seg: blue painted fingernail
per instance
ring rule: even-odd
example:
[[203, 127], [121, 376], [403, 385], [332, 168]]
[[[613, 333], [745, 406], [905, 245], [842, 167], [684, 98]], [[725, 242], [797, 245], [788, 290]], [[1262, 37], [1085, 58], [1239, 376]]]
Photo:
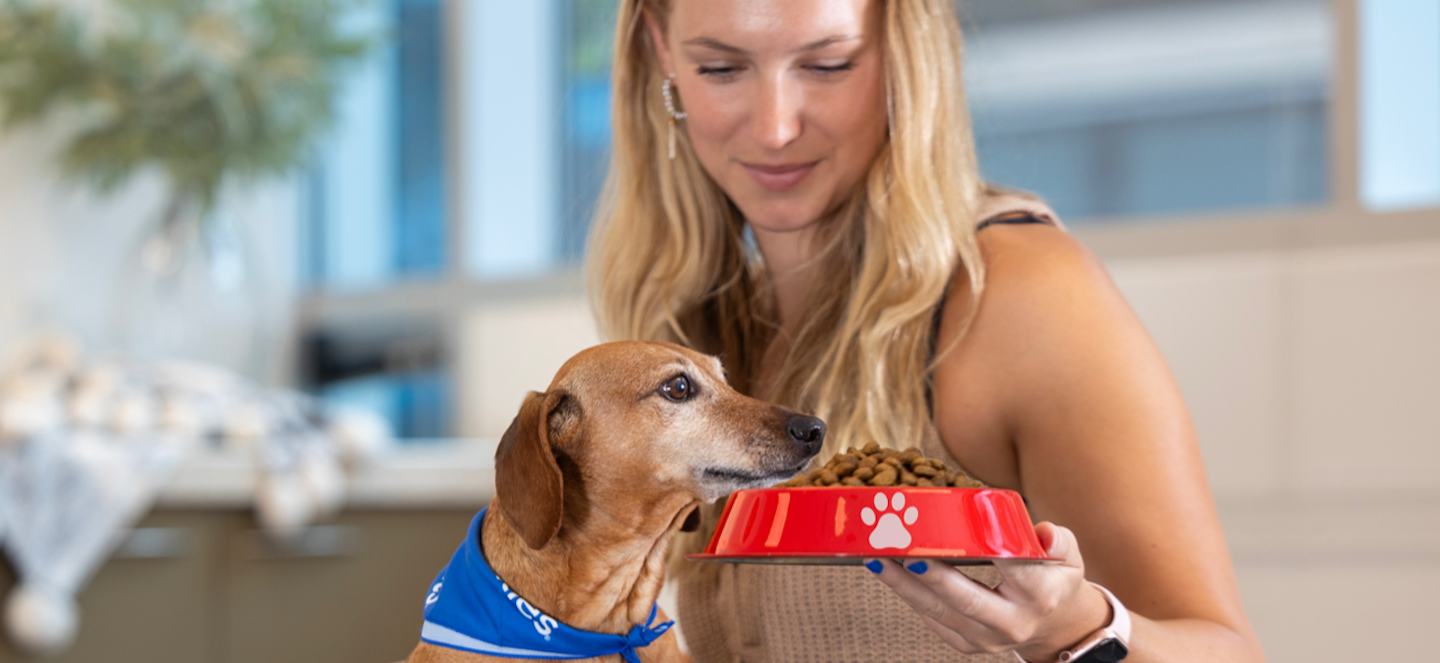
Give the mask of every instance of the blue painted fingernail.
[[906, 567], [907, 569], [913, 573], [918, 574], [924, 574], [928, 569], [927, 563], [923, 561], [919, 561]]
[[865, 563], [865, 567], [875, 574], [880, 574], [883, 569], [883, 565], [877, 560], [872, 560], [872, 561]]

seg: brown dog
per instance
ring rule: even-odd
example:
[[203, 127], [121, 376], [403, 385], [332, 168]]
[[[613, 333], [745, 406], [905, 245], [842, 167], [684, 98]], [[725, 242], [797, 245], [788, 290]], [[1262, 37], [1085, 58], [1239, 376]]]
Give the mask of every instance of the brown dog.
[[[824, 433], [823, 422], [742, 395], [727, 386], [719, 360], [672, 344], [621, 342], [596, 346], [573, 357], [560, 369], [546, 393], [531, 393], [500, 443], [496, 457], [496, 493], [479, 532], [480, 547], [490, 567], [528, 605], [566, 625], [591, 632], [624, 635], [636, 624], [646, 624], [662, 585], [666, 547], [677, 530], [698, 525], [697, 506], [741, 489], [767, 486], [796, 474], [819, 452]], [[464, 663], [508, 660], [421, 642], [408, 659], [409, 663]], [[652, 644], [636, 650], [643, 661], [682, 661], [674, 633], [667, 632]]]

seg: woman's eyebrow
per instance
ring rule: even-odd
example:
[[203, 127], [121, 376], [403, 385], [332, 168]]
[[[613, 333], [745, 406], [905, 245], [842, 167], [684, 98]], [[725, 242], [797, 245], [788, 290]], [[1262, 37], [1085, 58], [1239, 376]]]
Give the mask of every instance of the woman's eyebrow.
[[858, 41], [862, 39], [861, 35], [851, 34], [842, 34], [828, 37], [803, 46], [796, 51], [798, 52], [819, 50], [831, 45], [851, 41]]
[[[682, 44], [688, 46], [698, 46], [738, 54], [749, 54], [746, 50], [726, 43], [715, 38], [702, 36], [684, 41]], [[795, 52], [801, 52], [818, 50], [837, 43], [860, 40], [862, 36], [851, 34], [842, 34], [827, 37], [799, 47]]]

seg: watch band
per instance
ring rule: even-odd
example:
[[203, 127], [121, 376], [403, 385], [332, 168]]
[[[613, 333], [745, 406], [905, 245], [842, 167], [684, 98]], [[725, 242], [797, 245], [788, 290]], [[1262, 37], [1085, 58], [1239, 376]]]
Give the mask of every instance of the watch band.
[[[1100, 591], [1112, 609], [1112, 618], [1110, 624], [1092, 633], [1075, 646], [1060, 653], [1058, 660], [1061, 663], [1114, 663], [1122, 660], [1127, 656], [1132, 629], [1132, 622], [1129, 612], [1123, 605], [1109, 590], [1095, 583], [1089, 583]], [[1017, 653], [1012, 651], [1020, 663], [1031, 663]]]
[[1120, 601], [1109, 590], [1098, 584], [1091, 582], [1090, 584], [1102, 593], [1114, 612], [1111, 624], [1107, 628], [1113, 630], [1120, 639], [1128, 646], [1132, 632], [1132, 620], [1128, 611]]

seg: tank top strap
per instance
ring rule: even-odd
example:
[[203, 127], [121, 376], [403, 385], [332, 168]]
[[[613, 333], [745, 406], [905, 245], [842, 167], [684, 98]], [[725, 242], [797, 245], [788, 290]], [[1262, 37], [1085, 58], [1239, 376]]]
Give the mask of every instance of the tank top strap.
[[1048, 221], [1029, 214], [1024, 214], [1019, 216], [1004, 216], [987, 220], [982, 222], [976, 226], [976, 232], [978, 233], [993, 225], [1024, 225], [1029, 224], [1054, 225]]
[[[1036, 224], [1049, 225], [1065, 230], [1064, 224], [1049, 206], [1040, 200], [1031, 196], [1005, 191], [996, 191], [987, 195], [980, 206], [976, 228], [977, 233], [993, 225], [1013, 225]], [[928, 457], [938, 459], [953, 467], [963, 467], [962, 463], [952, 457], [941, 442], [933, 421], [934, 410], [932, 386], [927, 380], [925, 392], [927, 408], [932, 417], [922, 439], [921, 451]], [[948, 287], [933, 312], [928, 361], [933, 361], [937, 351], [940, 327], [943, 317], [944, 303], [948, 297]]]
[[[988, 195], [980, 207], [976, 229], [977, 233], [993, 225], [1011, 225], [1036, 224], [1049, 225], [1065, 230], [1064, 224], [1048, 205], [1033, 197], [1012, 193], [999, 193]], [[942, 320], [944, 303], [948, 297], [948, 286], [936, 306], [932, 318], [931, 339], [928, 359], [933, 360], [936, 352], [940, 325]], [[927, 403], [930, 396], [927, 389]]]
[[[977, 230], [999, 223], [1041, 223], [1054, 226], [1061, 229], [1066, 229], [1065, 224], [1049, 206], [1037, 198], [1023, 194], [1005, 191], [999, 191], [987, 195], [979, 206], [975, 217], [977, 221]], [[1014, 215], [1014, 221], [1001, 218]], [[1020, 221], [1027, 217], [1034, 219], [1033, 221]]]

